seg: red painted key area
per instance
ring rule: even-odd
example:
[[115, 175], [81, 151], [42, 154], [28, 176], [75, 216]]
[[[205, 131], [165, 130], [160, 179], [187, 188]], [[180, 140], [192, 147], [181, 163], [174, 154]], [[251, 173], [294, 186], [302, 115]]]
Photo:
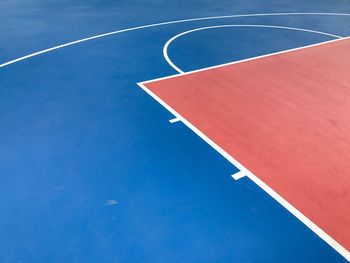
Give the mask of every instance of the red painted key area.
[[273, 189], [349, 251], [350, 248], [350, 38], [339, 41], [247, 61], [151, 82], [144, 85], [212, 140]]

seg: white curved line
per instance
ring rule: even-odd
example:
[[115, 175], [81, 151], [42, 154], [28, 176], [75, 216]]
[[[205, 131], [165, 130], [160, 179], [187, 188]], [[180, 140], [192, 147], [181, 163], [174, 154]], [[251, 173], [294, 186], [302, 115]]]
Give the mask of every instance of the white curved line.
[[174, 36], [166, 42], [166, 43], [163, 48], [163, 55], [168, 64], [175, 70], [181, 74], [185, 73], [185, 72], [175, 65], [169, 57], [168, 53], [168, 49], [171, 43], [178, 38], [185, 35], [193, 32], [205, 30], [218, 28], [233, 27], [248, 27], [269, 28], [273, 28], [290, 30], [307, 32], [324, 35], [336, 38], [343, 38], [340, 36], [336, 35], [319, 31], [312, 30], [300, 28], [281, 26], [268, 25], [240, 24], [226, 24], [224, 25], [210, 26], [198, 28], [186, 31]]
[[46, 53], [69, 46], [88, 41], [108, 36], [131, 31], [147, 28], [165, 25], [181, 23], [197, 21], [217, 19], [233, 18], [248, 17], [273, 16], [278, 16], [301, 15], [308, 15], [331, 16], [350, 16], [350, 13], [337, 13], [315, 12], [286, 12], [282, 13], [264, 13], [248, 14], [234, 15], [216, 16], [195, 18], [178, 20], [157, 23], [140, 26], [133, 27], [109, 32], [89, 37], [74, 41], [59, 45], [46, 49], [20, 57], [16, 59], [0, 64], [0, 68], [16, 63], [35, 56]]

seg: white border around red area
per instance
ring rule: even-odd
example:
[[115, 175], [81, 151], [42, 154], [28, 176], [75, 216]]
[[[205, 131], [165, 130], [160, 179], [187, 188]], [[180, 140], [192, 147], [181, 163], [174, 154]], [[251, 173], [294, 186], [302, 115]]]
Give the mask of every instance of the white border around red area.
[[154, 99], [175, 116], [175, 118], [181, 121], [196, 134], [213, 148], [227, 160], [241, 171], [245, 175], [279, 203], [323, 240], [327, 243], [340, 254], [350, 262], [350, 252], [334, 239], [313, 222], [286, 200], [264, 182], [251, 172], [232, 156], [224, 150], [217, 144], [181, 115], [153, 92], [145, 86], [145, 84], [166, 79], [179, 77], [186, 75], [211, 69], [258, 59], [261, 58], [308, 48], [326, 44], [350, 38], [350, 37], [344, 37], [346, 38], [337, 39], [297, 48], [255, 57], [205, 68], [184, 73], [155, 79], [138, 83], [137, 84]]

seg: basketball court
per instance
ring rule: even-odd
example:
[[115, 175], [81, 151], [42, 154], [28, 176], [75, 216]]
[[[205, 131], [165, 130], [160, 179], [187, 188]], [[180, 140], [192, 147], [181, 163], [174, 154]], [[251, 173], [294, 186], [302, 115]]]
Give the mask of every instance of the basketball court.
[[17, 1], [0, 3], [1, 28], [0, 43], [0, 204], [0, 262], [270, 262], [350, 262], [350, 3], [343, 1], [253, 1], [177, 2], [153, 1], [108, 2], [80, 1], [76, 3], [37, 0], [26, 2]]

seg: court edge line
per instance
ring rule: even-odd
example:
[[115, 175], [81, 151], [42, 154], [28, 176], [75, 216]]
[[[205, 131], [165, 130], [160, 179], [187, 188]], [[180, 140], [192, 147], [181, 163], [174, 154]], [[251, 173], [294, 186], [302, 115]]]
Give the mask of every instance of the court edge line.
[[207, 143], [222, 156], [228, 161], [236, 167], [242, 172], [257, 185], [287, 210], [297, 218], [323, 240], [347, 260], [350, 261], [350, 252], [346, 249], [329, 235], [308, 218], [286, 200], [255, 175], [246, 168], [238, 161], [224, 150], [212, 140], [188, 121], [170, 106], [154, 93], [149, 89], [142, 83], [137, 83], [140, 87], [154, 99], [171, 113], [179, 119], [191, 130]]
[[237, 27], [246, 27], [265, 28], [282, 29], [294, 31], [298, 31], [311, 33], [323, 35], [335, 38], [342, 38], [341, 36], [325, 32], [308, 29], [292, 27], [277, 25], [255, 24], [222, 24], [224, 25], [219, 25], [202, 27], [189, 30], [178, 34], [169, 39], [166, 43], [163, 48], [163, 55], [168, 64], [175, 70], [181, 74], [186, 73], [173, 63], [168, 54], [168, 50], [169, 46], [173, 43], [174, 40], [178, 39], [178, 38], [188, 34], [191, 33], [204, 30], [220, 28]]
[[275, 13], [265, 13], [245, 14], [229, 15], [215, 16], [203, 17], [184, 19], [162, 22], [140, 26], [138, 26], [127, 28], [96, 35], [89, 37], [84, 38], [74, 41], [59, 45], [39, 51], [5, 62], [0, 65], [0, 69], [7, 66], [27, 59], [36, 56], [69, 46], [88, 41], [104, 37], [117, 34], [141, 29], [148, 28], [165, 25], [189, 22], [210, 20], [219, 19], [235, 18], [250, 17], [277, 16], [309, 15], [326, 16], [350, 16], [350, 13], [338, 13], [316, 12], [279, 12]]
[[350, 39], [350, 35], [346, 37], [342, 37], [335, 39], [314, 44], [299, 47], [285, 50], [267, 54], [249, 58], [230, 62], [222, 64], [212, 66], [199, 69], [185, 72], [183, 73], [178, 73], [171, 75], [154, 79], [138, 82], [142, 84], [147, 84], [147, 83], [159, 81], [178, 77], [191, 74], [209, 70], [226, 66], [240, 63], [258, 59], [277, 55], [285, 53], [287, 53], [295, 51], [314, 47], [331, 43], [348, 39]]

